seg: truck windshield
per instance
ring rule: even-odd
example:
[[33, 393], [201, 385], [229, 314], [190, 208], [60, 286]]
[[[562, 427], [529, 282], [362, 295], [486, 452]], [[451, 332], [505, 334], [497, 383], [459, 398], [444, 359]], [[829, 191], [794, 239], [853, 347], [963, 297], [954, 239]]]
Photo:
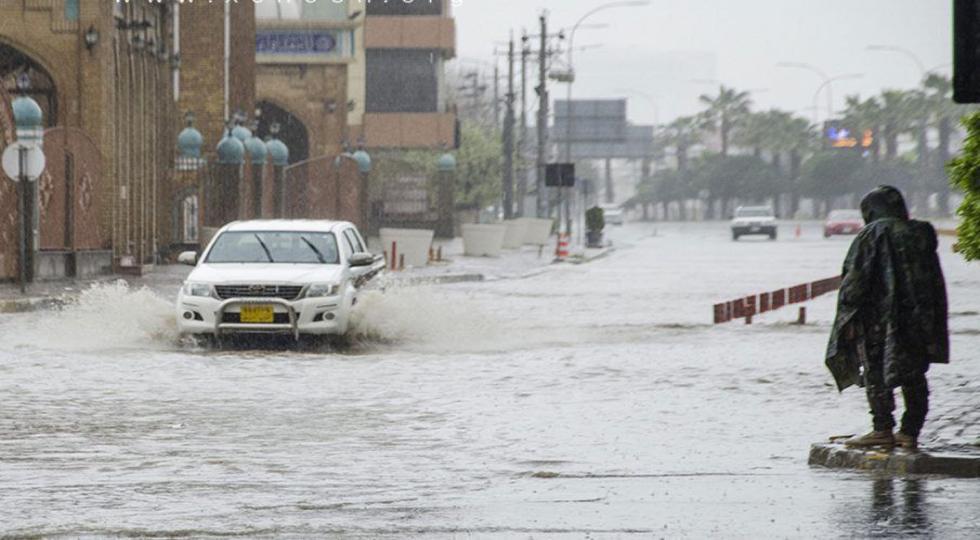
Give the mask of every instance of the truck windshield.
[[769, 217], [773, 216], [773, 212], [769, 209], [763, 208], [745, 208], [743, 209], [739, 209], [736, 213], [736, 217]]
[[339, 253], [335, 237], [332, 233], [280, 231], [273, 232], [251, 231], [227, 231], [218, 237], [209, 253], [205, 262], [210, 263], [261, 263], [294, 264], [339, 264]]

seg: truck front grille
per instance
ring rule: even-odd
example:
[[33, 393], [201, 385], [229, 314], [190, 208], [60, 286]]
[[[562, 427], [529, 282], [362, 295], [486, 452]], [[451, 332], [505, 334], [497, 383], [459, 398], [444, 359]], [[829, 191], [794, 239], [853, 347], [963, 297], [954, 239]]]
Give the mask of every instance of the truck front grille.
[[302, 286], [287, 285], [218, 285], [215, 288], [217, 294], [220, 299], [240, 298], [278, 298], [286, 300], [295, 300], [300, 294], [302, 290]]

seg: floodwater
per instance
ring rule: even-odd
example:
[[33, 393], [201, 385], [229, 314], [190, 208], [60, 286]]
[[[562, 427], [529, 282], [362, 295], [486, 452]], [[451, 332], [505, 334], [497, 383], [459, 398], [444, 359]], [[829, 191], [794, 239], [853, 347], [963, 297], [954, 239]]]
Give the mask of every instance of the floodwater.
[[[555, 266], [527, 278], [369, 293], [359, 307], [356, 344], [340, 351], [261, 350], [206, 351], [178, 343], [171, 319], [172, 294], [107, 285], [62, 311], [2, 316], [0, 324], [0, 535], [53, 536], [220, 536], [448, 538], [759, 538], [902, 537], [974, 538], [980, 524], [980, 482], [947, 478], [884, 476], [809, 468], [808, 445], [834, 435], [864, 432], [869, 420], [860, 389], [838, 394], [821, 360], [834, 308], [832, 295], [809, 304], [809, 325], [795, 327], [795, 307], [761, 316], [752, 324], [710, 325], [713, 302], [837, 275], [849, 239], [823, 240], [814, 224], [798, 240], [785, 225], [779, 241], [731, 241], [724, 224], [632, 225], [608, 231], [619, 249], [606, 258], [583, 265]], [[942, 254], [951, 296], [953, 364], [932, 370], [933, 412], [923, 440], [927, 446], [980, 440], [977, 424], [961, 424], [974, 408], [980, 337], [980, 272], [953, 255], [944, 241]]]

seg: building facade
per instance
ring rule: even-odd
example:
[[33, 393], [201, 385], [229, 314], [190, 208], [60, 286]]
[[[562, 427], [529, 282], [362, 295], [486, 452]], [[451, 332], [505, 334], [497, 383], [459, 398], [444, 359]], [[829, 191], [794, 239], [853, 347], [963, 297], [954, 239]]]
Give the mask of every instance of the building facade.
[[[72, 274], [80, 248], [72, 220], [82, 215], [95, 220], [98, 247], [108, 252], [114, 265], [137, 267], [154, 262], [158, 244], [157, 197], [166, 178], [174, 141], [173, 60], [173, 11], [169, 3], [135, 2], [127, 3], [68, 0], [0, 1], [0, 80], [8, 94], [18, 94], [16, 80], [28, 81], [26, 94], [37, 100], [43, 110], [45, 127], [60, 132], [59, 138], [45, 136], [45, 153], [49, 163], [56, 162], [37, 183], [40, 195], [42, 264], [47, 264], [51, 272]], [[45, 225], [43, 219], [65, 221], [60, 224]], [[95, 149], [78, 155], [79, 148]]]
[[457, 129], [455, 112], [448, 98], [445, 81], [445, 62], [455, 57], [456, 27], [451, 10], [452, 0], [427, 0], [415, 2], [371, 2], [362, 4], [366, 16], [363, 39], [364, 50], [364, 93], [360, 101], [364, 102], [364, 113], [353, 128], [371, 149], [436, 149], [455, 146]]

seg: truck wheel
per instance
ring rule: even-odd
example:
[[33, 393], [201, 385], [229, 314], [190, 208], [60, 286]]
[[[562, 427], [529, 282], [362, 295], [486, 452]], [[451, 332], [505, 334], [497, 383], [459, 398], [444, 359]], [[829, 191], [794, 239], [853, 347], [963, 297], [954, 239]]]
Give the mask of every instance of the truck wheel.
[[733, 241], [738, 241], [740, 236], [738, 233], [734, 232], [733, 231], [732, 236]]
[[777, 236], [777, 232], [775, 231], [773, 231], [769, 233], [769, 238], [771, 241], [776, 240]]

